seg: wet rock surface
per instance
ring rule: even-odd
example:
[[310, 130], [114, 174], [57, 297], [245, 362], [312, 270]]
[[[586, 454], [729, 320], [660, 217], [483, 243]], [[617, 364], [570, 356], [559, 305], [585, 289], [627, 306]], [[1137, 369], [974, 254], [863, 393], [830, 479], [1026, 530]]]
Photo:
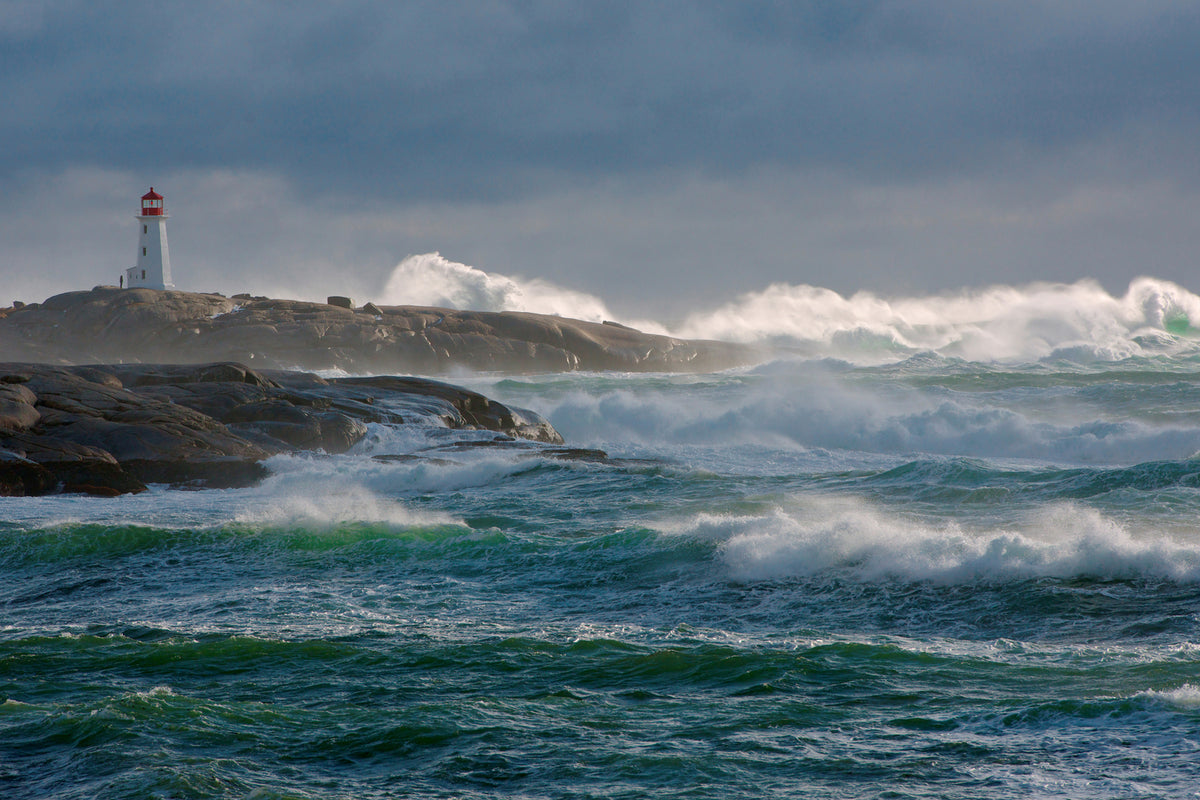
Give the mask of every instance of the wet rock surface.
[[0, 496], [35, 495], [57, 492], [81, 492], [104, 495], [143, 491], [148, 483], [186, 484], [205, 487], [248, 485], [266, 474], [261, 462], [272, 455], [301, 451], [345, 452], [366, 436], [368, 423], [437, 425], [494, 431], [503, 438], [562, 444], [562, 439], [549, 423], [531, 412], [502, 405], [474, 392], [428, 379], [385, 377], [325, 379], [309, 373], [277, 370], [256, 370], [231, 362], [190, 365], [135, 364], [67, 366], [10, 362], [0, 364]]
[[523, 312], [481, 312], [410, 306], [378, 306], [370, 302], [357, 309], [330, 304], [237, 295], [233, 296], [99, 286], [92, 290], [60, 294], [43, 302], [0, 310], [0, 359], [67, 364], [135, 362], [146, 363], [189, 363], [234, 361], [260, 368], [307, 369], [341, 368], [349, 372], [432, 374], [459, 368], [514, 372], [589, 370], [650, 371], [710, 371], [752, 362], [759, 356], [752, 348], [721, 342], [683, 339], [646, 333], [613, 323], [597, 323]]

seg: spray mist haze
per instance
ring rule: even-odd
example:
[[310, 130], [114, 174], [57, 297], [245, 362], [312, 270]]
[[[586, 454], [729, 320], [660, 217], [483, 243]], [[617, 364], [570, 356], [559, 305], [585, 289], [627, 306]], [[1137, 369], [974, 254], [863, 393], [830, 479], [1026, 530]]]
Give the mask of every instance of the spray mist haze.
[[496, 274], [449, 260], [435, 252], [406, 257], [393, 271], [381, 293], [384, 304], [440, 306], [465, 310], [534, 312], [596, 322], [610, 320], [655, 333], [756, 344], [769, 343], [817, 357], [837, 357], [857, 362], [893, 360], [926, 351], [971, 361], [1033, 361], [1050, 357], [1079, 361], [1106, 361], [1194, 347], [1195, 322], [1200, 321], [1200, 297], [1174, 283], [1147, 277], [1136, 278], [1122, 295], [1111, 294], [1095, 281], [998, 286], [977, 290], [891, 298], [864, 291], [846, 297], [832, 290], [812, 285], [777, 283], [710, 308], [695, 311], [679, 321], [630, 319], [611, 311], [605, 299], [543, 280]]
[[384, 303], [391, 305], [418, 305], [482, 311], [518, 311], [557, 315], [581, 320], [599, 322], [613, 317], [601, 299], [587, 294], [563, 288], [544, 280], [515, 278], [500, 274], [490, 274], [471, 266], [451, 261], [435, 252], [409, 256], [398, 264], [387, 281], [382, 295]]

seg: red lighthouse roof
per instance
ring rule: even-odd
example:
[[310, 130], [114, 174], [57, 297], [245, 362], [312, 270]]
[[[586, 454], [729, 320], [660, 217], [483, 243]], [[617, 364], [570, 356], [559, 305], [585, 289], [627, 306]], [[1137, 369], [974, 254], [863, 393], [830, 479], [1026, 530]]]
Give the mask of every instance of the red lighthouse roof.
[[164, 209], [163, 196], [155, 192], [152, 186], [149, 192], [141, 197], [141, 216], [165, 216]]

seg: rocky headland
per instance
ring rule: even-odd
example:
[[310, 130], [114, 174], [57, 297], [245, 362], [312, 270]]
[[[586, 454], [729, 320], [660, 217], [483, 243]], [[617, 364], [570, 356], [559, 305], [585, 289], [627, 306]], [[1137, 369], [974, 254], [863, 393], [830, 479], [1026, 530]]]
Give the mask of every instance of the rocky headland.
[[311, 373], [252, 369], [229, 362], [197, 365], [145, 365], [61, 366], [25, 363], [0, 363], [0, 497], [67, 492], [112, 495], [146, 490], [146, 483], [215, 487], [249, 485], [265, 475], [264, 459], [277, 454], [305, 451], [343, 453], [368, 435], [368, 424], [404, 425], [419, 424], [494, 431], [496, 443], [532, 441], [561, 445], [562, 439], [548, 422], [531, 412], [502, 405], [472, 391], [423, 378], [377, 377], [324, 379]]
[[[327, 303], [103, 286], [54, 296], [43, 302], [0, 308], [0, 495], [35, 495], [65, 491], [107, 495], [143, 491], [148, 482], [208, 487], [249, 485], [265, 475], [264, 460], [274, 455], [307, 451], [341, 454], [364, 438], [371, 423], [472, 428], [496, 432], [483, 444], [533, 442], [562, 445], [560, 434], [534, 413], [502, 405], [479, 394], [430, 379], [403, 377], [347, 377], [326, 379], [302, 370], [339, 370], [376, 375], [443, 373], [457, 369], [529, 373], [580, 370], [660, 371], [713, 370], [752, 362], [758, 354], [746, 346], [649, 334], [610, 322], [596, 323], [530, 313], [461, 311], [430, 307], [364, 305], [357, 308], [345, 298], [331, 297]], [[603, 452], [562, 449], [539, 451], [569, 458], [604, 458]]]
[[607, 371], [709, 371], [750, 363], [759, 356], [753, 349], [735, 344], [649, 334], [610, 322], [596, 323], [531, 313], [462, 311], [443, 308], [338, 304], [162, 290], [99, 288], [56, 295], [43, 302], [0, 309], [0, 359], [59, 364], [118, 363], [195, 363], [235, 361], [259, 368], [318, 370], [340, 368], [352, 373], [398, 373], [439, 374], [459, 368], [508, 372]]

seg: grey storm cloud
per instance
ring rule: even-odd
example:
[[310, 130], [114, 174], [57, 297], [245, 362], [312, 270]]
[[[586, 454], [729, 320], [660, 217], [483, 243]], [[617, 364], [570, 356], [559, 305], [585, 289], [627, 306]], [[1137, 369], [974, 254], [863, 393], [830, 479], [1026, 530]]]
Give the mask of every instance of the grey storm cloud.
[[761, 2], [551, 2], [547, 0], [123, 3], [100, 0], [0, 0], [0, 273], [11, 293], [28, 298], [113, 280], [129, 259], [130, 204], [153, 183], [168, 197], [175, 278], [184, 288], [374, 295], [404, 255], [434, 251], [489, 272], [540, 279], [603, 296], [615, 309], [680, 314], [776, 283], [903, 294], [1000, 283], [1094, 279], [1118, 293], [1143, 273], [1194, 287], [1200, 199], [1200, 4], [1172, 0]]
[[154, 3], [46, 2], [12, 7], [0, 16], [1, 88], [10, 105], [0, 124], [3, 172], [69, 164], [179, 168], [246, 167], [279, 171], [306, 185], [342, 193], [370, 181], [372, 193], [396, 196], [493, 196], [564, 175], [571, 180], [683, 167], [717, 175], [761, 165], [820, 166], [883, 176], [994, 169], [1006, 159], [1110, 136], [1164, 138], [1166, 147], [1194, 135], [1200, 110], [1200, 6], [1180, 3], [1083, 3], [969, 4], [956, 2], [706, 3], [407, 2], [403, 3]]

